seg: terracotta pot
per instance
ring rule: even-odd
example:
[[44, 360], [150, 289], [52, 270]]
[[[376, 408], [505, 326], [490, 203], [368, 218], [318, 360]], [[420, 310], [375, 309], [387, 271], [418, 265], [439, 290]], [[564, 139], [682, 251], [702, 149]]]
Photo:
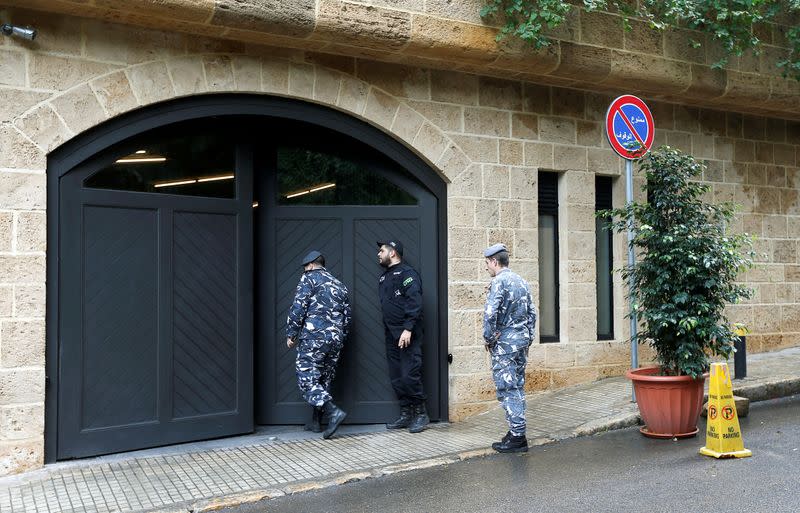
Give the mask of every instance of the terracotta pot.
[[659, 376], [660, 367], [648, 367], [629, 370], [625, 376], [632, 380], [638, 406], [645, 425], [639, 430], [646, 436], [656, 438], [682, 438], [695, 436], [698, 431], [697, 423], [703, 404], [705, 375], [696, 379], [689, 376]]

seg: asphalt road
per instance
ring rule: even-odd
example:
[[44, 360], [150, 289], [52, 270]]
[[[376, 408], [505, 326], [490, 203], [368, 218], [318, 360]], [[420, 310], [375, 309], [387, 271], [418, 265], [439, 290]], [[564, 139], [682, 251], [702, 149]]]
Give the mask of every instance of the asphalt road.
[[680, 441], [646, 439], [634, 428], [538, 447], [523, 455], [495, 455], [441, 467], [409, 472], [263, 502], [224, 511], [228, 513], [282, 512], [290, 513], [365, 512], [447, 512], [462, 513], [485, 512], [618, 512], [622, 511], [673, 512], [720, 511], [733, 512], [800, 512], [800, 396], [751, 405], [750, 416], [741, 420], [745, 446], [753, 451], [753, 457], [735, 460], [718, 460], [698, 455], [697, 451], [705, 442], [704, 436]]

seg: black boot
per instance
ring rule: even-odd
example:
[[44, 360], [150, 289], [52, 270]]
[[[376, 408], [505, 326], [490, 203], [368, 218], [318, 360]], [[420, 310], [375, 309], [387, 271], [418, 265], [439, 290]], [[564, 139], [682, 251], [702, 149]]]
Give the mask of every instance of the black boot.
[[508, 431], [503, 437], [500, 442], [496, 442], [492, 443], [492, 447], [494, 450], [498, 450], [498, 449], [502, 444], [507, 442], [507, 441], [512, 435], [510, 431]]
[[430, 421], [426, 409], [425, 403], [420, 403], [416, 405], [415, 404], [413, 412], [414, 416], [409, 426], [409, 433], [418, 433], [424, 430]]
[[322, 432], [321, 422], [322, 414], [322, 407], [313, 407], [311, 421], [304, 426], [304, 430], [309, 431], [316, 433]]
[[501, 453], [507, 453], [528, 452], [528, 445], [526, 435], [518, 436], [514, 436], [509, 431], [499, 443], [496, 442], [491, 445], [493, 449]]
[[412, 418], [412, 406], [401, 406], [400, 417], [394, 421], [386, 425], [387, 429], [400, 429], [407, 428], [411, 424]]
[[333, 435], [347, 415], [348, 414], [336, 406], [332, 401], [328, 401], [323, 406], [328, 425], [327, 426], [323, 433], [323, 438], [328, 439]]

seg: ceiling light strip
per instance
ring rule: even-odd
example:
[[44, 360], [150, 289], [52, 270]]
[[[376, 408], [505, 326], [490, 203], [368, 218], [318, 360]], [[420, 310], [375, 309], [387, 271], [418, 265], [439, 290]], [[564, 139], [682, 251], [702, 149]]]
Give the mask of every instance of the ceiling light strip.
[[289, 199], [301, 196], [335, 187], [336, 187], [336, 183], [329, 183], [325, 184], [321, 184], [321, 185], [304, 190], [290, 193], [285, 196], [288, 200]]
[[150, 163], [163, 162], [167, 160], [166, 157], [133, 157], [129, 158], [122, 158], [115, 161], [115, 163], [121, 164], [138, 163]]
[[198, 178], [197, 181], [202, 183], [203, 182], [208, 182], [234, 179], [234, 175], [232, 174], [228, 174], [230, 175], [209, 176], [209, 177]]
[[153, 186], [156, 188], [174, 186], [184, 185], [196, 183], [198, 181], [195, 179], [191, 179], [187, 180], [181, 180], [177, 181], [163, 182], [155, 183]]

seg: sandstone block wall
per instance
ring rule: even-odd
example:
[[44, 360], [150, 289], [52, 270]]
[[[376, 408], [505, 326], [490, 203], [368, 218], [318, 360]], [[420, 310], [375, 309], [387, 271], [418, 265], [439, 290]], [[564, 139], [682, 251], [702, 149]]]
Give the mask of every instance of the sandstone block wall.
[[[798, 23], [796, 14], [754, 27], [762, 44], [763, 52], [731, 59], [723, 69], [711, 67], [724, 54], [720, 45], [705, 33], [681, 29], [663, 33], [650, 30], [647, 20], [631, 19], [632, 30], [626, 31], [620, 15], [586, 11], [575, 2], [563, 25], [552, 31], [553, 45], [535, 52], [514, 37], [496, 43], [500, 20], [481, 20], [478, 14], [485, 0], [157, 0], [2, 0], [2, 4], [68, 15], [81, 16], [156, 29], [304, 50], [431, 68], [445, 69], [560, 86], [616, 93], [619, 88], [651, 97], [658, 95], [682, 103], [746, 111], [766, 115], [800, 119], [800, 107], [795, 100], [800, 91], [799, 82], [783, 79], [776, 64], [788, 55], [787, 30]], [[689, 45], [692, 40], [705, 42], [699, 49]], [[174, 34], [165, 31], [161, 38], [169, 40]]]
[[[46, 226], [46, 185], [47, 153], [89, 128], [122, 113], [163, 100], [190, 95], [234, 92], [290, 96], [330, 106], [376, 125], [422, 156], [448, 185], [448, 340], [443, 341], [455, 358], [449, 369], [450, 416], [455, 420], [493, 404], [494, 392], [480, 336], [481, 311], [487, 280], [480, 251], [491, 243], [504, 242], [511, 248], [512, 266], [538, 290], [537, 173], [542, 170], [559, 172], [560, 303], [561, 341], [555, 344], [533, 344], [526, 385], [529, 392], [621, 374], [629, 361], [622, 283], [615, 278], [615, 341], [596, 341], [594, 234], [594, 175], [614, 176], [615, 205], [624, 201], [623, 165], [605, 143], [601, 122], [612, 95], [459, 72], [137, 28], [98, 21], [22, 11], [6, 11], [1, 17], [36, 26], [41, 32], [35, 43], [0, 38], [0, 208], [0, 475], [41, 465], [43, 442]], [[800, 122], [693, 107], [646, 98], [655, 112], [657, 144], [669, 143], [708, 161], [705, 177], [714, 199], [733, 199], [744, 206], [734, 228], [757, 234], [760, 266], [742, 278], [757, 290], [749, 303], [730, 307], [731, 318], [751, 325], [750, 352], [800, 345], [800, 261], [798, 257], [800, 206]], [[615, 238], [615, 263], [624, 262], [624, 240]], [[652, 356], [643, 347], [642, 361]]]

